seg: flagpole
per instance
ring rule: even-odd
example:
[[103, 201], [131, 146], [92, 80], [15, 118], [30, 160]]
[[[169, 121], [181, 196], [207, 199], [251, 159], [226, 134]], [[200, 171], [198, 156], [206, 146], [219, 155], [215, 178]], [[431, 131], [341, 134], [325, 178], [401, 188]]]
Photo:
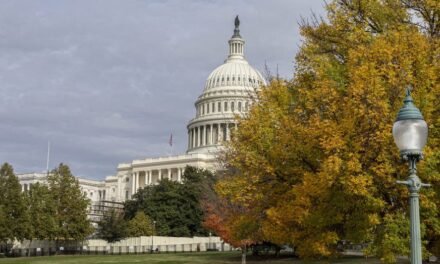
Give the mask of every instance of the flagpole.
[[47, 159], [46, 170], [48, 176], [49, 174], [49, 166], [50, 150], [50, 141], [48, 141], [47, 155]]

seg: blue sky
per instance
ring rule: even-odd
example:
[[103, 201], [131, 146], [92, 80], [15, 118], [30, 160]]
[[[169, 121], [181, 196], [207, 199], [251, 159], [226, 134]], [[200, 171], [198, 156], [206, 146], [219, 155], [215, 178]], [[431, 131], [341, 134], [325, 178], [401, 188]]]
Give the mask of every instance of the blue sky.
[[324, 2], [320, 0], [184, 0], [117, 0], [44, 0], [1, 0], [0, 6], [0, 162], [10, 162], [18, 173], [44, 171], [46, 166], [47, 141], [51, 142], [50, 168], [61, 162], [67, 163], [76, 176], [99, 179], [115, 173], [117, 164], [135, 159], [169, 154], [168, 140], [172, 132], [174, 141], [173, 154], [185, 153], [187, 141], [186, 123], [195, 115], [194, 102], [203, 89], [205, 81], [210, 72], [224, 61], [228, 50], [227, 41], [233, 33], [233, 19], [238, 13], [241, 21], [241, 35], [246, 40], [245, 56], [254, 67], [263, 71], [265, 62], [274, 72], [277, 66], [282, 77], [292, 78], [294, 57], [301, 43], [298, 25], [301, 17], [310, 17], [312, 13], [324, 14]]

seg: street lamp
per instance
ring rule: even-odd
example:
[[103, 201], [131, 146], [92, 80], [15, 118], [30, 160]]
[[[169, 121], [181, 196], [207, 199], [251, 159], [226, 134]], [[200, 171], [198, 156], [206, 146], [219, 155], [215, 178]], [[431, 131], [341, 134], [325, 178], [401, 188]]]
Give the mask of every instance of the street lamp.
[[151, 253], [155, 252], [154, 251], [154, 242], [153, 238], [154, 240], [155, 231], [156, 221], [153, 221], [153, 230], [151, 238]]
[[393, 126], [393, 136], [396, 144], [400, 151], [401, 158], [409, 163], [409, 178], [405, 181], [397, 181], [397, 183], [403, 184], [408, 187], [410, 194], [410, 215], [411, 247], [411, 264], [422, 264], [421, 240], [420, 227], [419, 204], [419, 191], [421, 187], [427, 187], [431, 185], [422, 183], [420, 179], [417, 175], [416, 164], [419, 160], [423, 159], [423, 149], [426, 144], [428, 135], [428, 127], [420, 111], [414, 104], [411, 95], [411, 88], [407, 88], [406, 97], [404, 100], [404, 106], [399, 110], [396, 121]]

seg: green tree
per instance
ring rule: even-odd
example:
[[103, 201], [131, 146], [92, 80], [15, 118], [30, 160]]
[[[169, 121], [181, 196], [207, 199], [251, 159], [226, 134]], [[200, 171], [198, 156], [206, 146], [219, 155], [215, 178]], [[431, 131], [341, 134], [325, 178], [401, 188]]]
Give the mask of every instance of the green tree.
[[30, 223], [31, 229], [31, 239], [48, 240], [54, 240], [57, 235], [56, 207], [55, 201], [53, 197], [52, 193], [47, 186], [39, 183], [36, 183], [32, 185], [27, 193], [28, 209], [29, 215], [32, 220]]
[[82, 192], [77, 179], [72, 174], [68, 166], [61, 163], [56, 169], [52, 170], [48, 178], [48, 183], [49, 189], [52, 195], [55, 206], [56, 234], [56, 239], [57, 243], [61, 240], [69, 240], [82, 241], [93, 232], [93, 229], [87, 215], [90, 203], [90, 200]]
[[156, 221], [156, 229], [158, 234], [166, 236], [183, 236], [206, 235], [207, 231], [202, 226], [204, 213], [201, 207], [201, 202], [203, 195], [203, 189], [207, 182], [214, 177], [209, 171], [187, 167], [182, 178], [183, 182], [180, 183], [164, 179], [154, 186], [148, 186], [138, 191], [135, 195], [133, 200], [130, 200], [125, 203], [125, 215], [126, 219], [132, 219], [138, 211], [142, 211], [152, 219]]
[[104, 213], [103, 217], [98, 223], [98, 227], [97, 234], [100, 238], [105, 240], [110, 243], [116, 242], [122, 240], [128, 236], [127, 229], [127, 223], [124, 217], [122, 212], [113, 209]]
[[144, 213], [144, 212], [140, 211], [136, 213], [135, 217], [128, 221], [127, 230], [127, 235], [131, 237], [148, 236], [152, 235], [153, 233], [153, 223], [149, 217]]
[[29, 238], [30, 234], [29, 217], [26, 207], [26, 203], [25, 198], [21, 190], [21, 186], [17, 178], [14, 173], [12, 166], [5, 162], [0, 169], [0, 215], [3, 217], [0, 217], [0, 240], [4, 243], [12, 242], [14, 239], [21, 240]]

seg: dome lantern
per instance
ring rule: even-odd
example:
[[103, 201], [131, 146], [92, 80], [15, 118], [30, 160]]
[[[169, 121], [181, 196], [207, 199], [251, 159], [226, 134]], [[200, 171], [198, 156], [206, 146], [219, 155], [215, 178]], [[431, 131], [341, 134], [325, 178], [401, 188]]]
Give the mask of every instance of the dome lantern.
[[237, 14], [234, 22], [235, 26], [234, 33], [230, 40], [229, 41], [229, 53], [228, 60], [237, 59], [244, 59], [244, 45], [245, 41], [241, 38], [240, 33], [239, 27], [240, 25], [240, 21]]

